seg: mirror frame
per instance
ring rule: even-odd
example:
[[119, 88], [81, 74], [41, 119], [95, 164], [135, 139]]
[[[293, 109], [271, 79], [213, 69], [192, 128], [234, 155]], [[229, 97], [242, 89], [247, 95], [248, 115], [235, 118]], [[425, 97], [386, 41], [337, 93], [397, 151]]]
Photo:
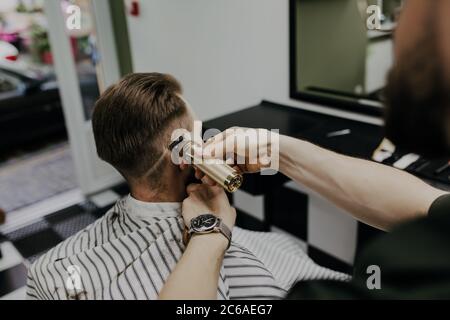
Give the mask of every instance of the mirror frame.
[[331, 108], [345, 110], [367, 115], [382, 117], [385, 108], [378, 106], [376, 106], [367, 101], [367, 103], [355, 100], [335, 98], [307, 92], [303, 91], [297, 89], [297, 63], [296, 59], [297, 53], [296, 38], [296, 12], [297, 0], [290, 0], [289, 5], [289, 76], [290, 98], [301, 101], [314, 103], [323, 106]]

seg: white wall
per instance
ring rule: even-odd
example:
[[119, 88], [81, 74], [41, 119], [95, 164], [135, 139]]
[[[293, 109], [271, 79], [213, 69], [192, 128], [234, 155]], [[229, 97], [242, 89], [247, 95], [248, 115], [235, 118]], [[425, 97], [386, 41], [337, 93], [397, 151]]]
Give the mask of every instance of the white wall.
[[[312, 109], [324, 109], [295, 101], [289, 100], [289, 0], [141, 0], [141, 17], [128, 17], [134, 69], [140, 72], [156, 71], [174, 74], [182, 83], [187, 97], [200, 119], [208, 119], [257, 104], [263, 99], [295, 106]], [[327, 113], [352, 117], [349, 113], [325, 109]], [[359, 119], [379, 123], [379, 121], [367, 117], [355, 116]]]

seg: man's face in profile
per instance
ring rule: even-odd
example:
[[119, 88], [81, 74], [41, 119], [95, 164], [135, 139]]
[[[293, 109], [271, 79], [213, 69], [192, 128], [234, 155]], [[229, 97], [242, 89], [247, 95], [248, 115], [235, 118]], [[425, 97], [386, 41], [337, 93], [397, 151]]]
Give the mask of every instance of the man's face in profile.
[[446, 156], [450, 154], [449, 149], [448, 130], [449, 124], [448, 109], [450, 105], [450, 67], [450, 55], [446, 48], [446, 44], [450, 44], [450, 24], [447, 17], [450, 12], [450, 1], [434, 1], [408, 0], [406, 4], [395, 35], [396, 63], [390, 73], [386, 90], [386, 136], [402, 150], [417, 153], [428, 156]]

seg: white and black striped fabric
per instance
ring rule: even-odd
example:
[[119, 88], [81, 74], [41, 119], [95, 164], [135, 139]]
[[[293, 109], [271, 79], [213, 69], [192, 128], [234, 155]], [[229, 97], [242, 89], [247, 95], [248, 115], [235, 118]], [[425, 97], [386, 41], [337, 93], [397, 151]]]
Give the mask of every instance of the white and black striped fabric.
[[[144, 203], [129, 196], [118, 201], [108, 213], [94, 223], [49, 251], [31, 266], [28, 273], [27, 290], [27, 299], [156, 299], [166, 280], [182, 255], [184, 248], [182, 241], [183, 221], [180, 216], [181, 208], [180, 203]], [[233, 241], [225, 256], [221, 269], [218, 287], [218, 299], [276, 299], [283, 298], [294, 283], [302, 280], [321, 279], [348, 280], [349, 276], [316, 265], [305, 253], [295, 239], [285, 235], [274, 233], [251, 232], [235, 227], [233, 231]], [[75, 266], [79, 272], [79, 284], [70, 284], [69, 271]]]

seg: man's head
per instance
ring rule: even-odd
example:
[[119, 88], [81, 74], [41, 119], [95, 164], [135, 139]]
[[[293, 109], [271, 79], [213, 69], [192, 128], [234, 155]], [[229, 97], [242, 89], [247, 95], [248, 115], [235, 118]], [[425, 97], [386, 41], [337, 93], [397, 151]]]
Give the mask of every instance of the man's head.
[[185, 174], [178, 173], [179, 168], [171, 163], [168, 148], [173, 130], [180, 128], [191, 130], [193, 120], [190, 110], [181, 96], [182, 92], [181, 86], [177, 80], [169, 75], [157, 73], [130, 74], [106, 90], [100, 97], [95, 106], [92, 119], [93, 129], [97, 150], [99, 157], [113, 166], [123, 175], [130, 185], [132, 191], [142, 193], [150, 190], [156, 193], [161, 193], [170, 188], [173, 192], [177, 192], [175, 185], [180, 185], [185, 178]]
[[417, 0], [407, 0], [398, 25], [395, 36], [395, 52], [396, 62], [390, 73], [386, 93], [387, 104], [386, 113], [386, 135], [401, 149], [431, 156], [448, 156], [450, 152], [450, 21], [450, 0], [435, 0], [431, 1]]

